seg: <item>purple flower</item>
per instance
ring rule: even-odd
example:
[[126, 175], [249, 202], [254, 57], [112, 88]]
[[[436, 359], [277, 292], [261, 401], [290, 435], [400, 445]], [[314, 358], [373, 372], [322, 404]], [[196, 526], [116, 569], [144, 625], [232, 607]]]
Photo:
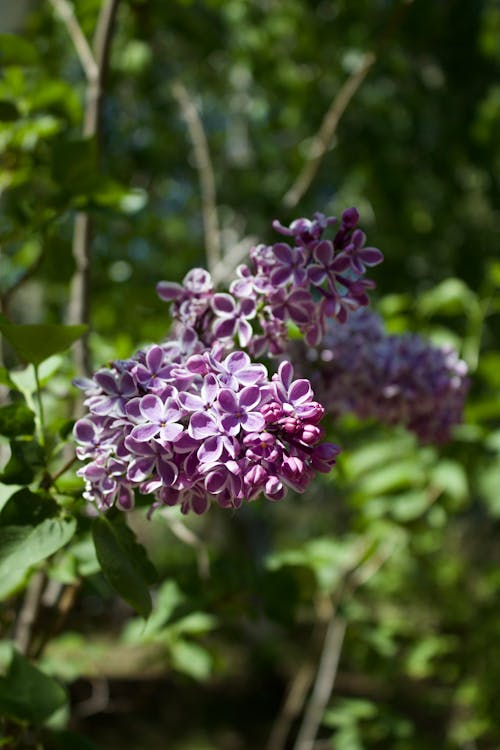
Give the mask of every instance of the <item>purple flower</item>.
[[254, 318], [256, 314], [255, 301], [251, 298], [246, 298], [242, 299], [237, 302], [232, 295], [225, 293], [214, 294], [211, 302], [212, 308], [216, 316], [213, 326], [213, 333], [215, 338], [221, 340], [233, 339], [237, 335], [241, 347], [247, 346], [253, 334], [253, 329], [248, 321]]
[[218, 398], [218, 404], [221, 417], [221, 426], [231, 435], [237, 435], [241, 429], [247, 432], [254, 432], [263, 429], [265, 425], [265, 420], [261, 413], [255, 409], [261, 403], [261, 392], [258, 386], [247, 386], [237, 393], [227, 388], [221, 389]]
[[297, 286], [301, 285], [305, 282], [307, 275], [305, 267], [305, 260], [302, 248], [292, 247], [285, 243], [277, 243], [273, 246], [273, 250], [276, 263], [274, 270], [270, 273], [270, 279], [273, 285], [277, 286], [281, 286], [290, 281]]
[[183, 426], [176, 421], [181, 417], [181, 413], [174, 399], [170, 396], [164, 401], [158, 396], [154, 394], [147, 394], [140, 400], [139, 407], [144, 423], [134, 427], [131, 433], [131, 437], [138, 442], [146, 442], [153, 438], [158, 437], [159, 440], [164, 442], [175, 441], [183, 431]]

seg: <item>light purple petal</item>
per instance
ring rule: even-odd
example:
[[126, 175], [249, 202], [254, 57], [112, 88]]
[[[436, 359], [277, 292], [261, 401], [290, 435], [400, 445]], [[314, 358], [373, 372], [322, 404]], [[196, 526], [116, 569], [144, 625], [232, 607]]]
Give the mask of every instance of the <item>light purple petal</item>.
[[181, 392], [179, 395], [179, 402], [183, 408], [189, 411], [199, 411], [204, 409], [205, 403], [203, 399], [196, 395], [191, 393]]
[[224, 447], [223, 436], [215, 435], [207, 438], [202, 444], [198, 450], [197, 455], [200, 461], [200, 462], [209, 463], [217, 461], [221, 455]]
[[159, 439], [167, 442], [169, 441], [174, 442], [180, 436], [184, 429], [181, 425], [175, 422], [171, 422], [161, 427], [159, 435]]
[[149, 420], [158, 424], [164, 419], [165, 412], [165, 408], [164, 404], [160, 398], [154, 394], [148, 394], [142, 398], [140, 404], [140, 411], [144, 418]]
[[130, 436], [131, 438], [140, 442], [144, 442], [148, 441], [152, 438], [158, 433], [159, 429], [159, 424], [150, 424], [148, 425], [138, 425], [131, 431]]
[[188, 429], [188, 434], [197, 440], [205, 438], [219, 433], [219, 428], [214, 418], [209, 413], [203, 412], [196, 412], [191, 418]]
[[250, 365], [251, 361], [249, 356], [245, 352], [239, 351], [234, 351], [224, 360], [224, 364], [227, 370], [233, 374], [236, 374], [241, 369]]
[[264, 418], [261, 413], [257, 412], [251, 412], [246, 414], [242, 417], [241, 424], [242, 428], [247, 432], [255, 432], [264, 429], [266, 423]]

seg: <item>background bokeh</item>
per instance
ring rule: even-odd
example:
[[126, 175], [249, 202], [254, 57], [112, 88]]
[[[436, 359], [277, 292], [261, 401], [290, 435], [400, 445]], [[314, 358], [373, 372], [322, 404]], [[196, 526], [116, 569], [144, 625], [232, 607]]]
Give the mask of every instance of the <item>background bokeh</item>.
[[[212, 161], [223, 252], [275, 240], [270, 222], [357, 206], [370, 243], [382, 249], [386, 261], [371, 274], [378, 284], [372, 300], [391, 332], [416, 331], [437, 343], [453, 343], [470, 367], [471, 388], [464, 421], [447, 446], [421, 446], [405, 431], [347, 418], [329, 422], [329, 435], [344, 448], [338, 467], [304, 496], [290, 496], [282, 505], [260, 501], [233, 514], [215, 508], [204, 518], [155, 517], [148, 522], [140, 508], [131, 520], [160, 572], [154, 616], [146, 627], [115, 599], [97, 572], [81, 588], [66, 630], [46, 650], [42, 664], [70, 684], [74, 711], [69, 725], [101, 748], [191, 750], [292, 749], [330, 624], [342, 622], [345, 632], [335, 684], [315, 747], [342, 750], [494, 750], [500, 746], [499, 656], [500, 618], [500, 353], [498, 349], [500, 266], [500, 7], [496, 0], [361, 0], [355, 3], [339, 0], [122, 0], [118, 10], [98, 141], [81, 138], [85, 82], [66, 30], [49, 3], [0, 4], [0, 294], [4, 311], [17, 323], [65, 321], [73, 266], [71, 242], [76, 209], [92, 213], [91, 353], [96, 366], [165, 336], [169, 323], [167, 306], [155, 297], [155, 283], [161, 279], [180, 281], [189, 268], [206, 263], [199, 181], [192, 141], [172, 86], [180, 81], [200, 113]], [[311, 185], [295, 208], [282, 200], [311, 155], [313, 139], [342, 84], [359, 69], [370, 52], [376, 59], [343, 115]], [[71, 360], [60, 360], [46, 395], [53, 424], [70, 416], [74, 396]], [[76, 564], [93, 566], [91, 544], [83, 537], [79, 549], [55, 559], [52, 574], [56, 580], [71, 580]], [[91, 39], [101, 0], [75, 0], [75, 14]], [[288, 744], [279, 743], [279, 730], [287, 723], [282, 704], [291, 685], [299, 696], [290, 715]]]

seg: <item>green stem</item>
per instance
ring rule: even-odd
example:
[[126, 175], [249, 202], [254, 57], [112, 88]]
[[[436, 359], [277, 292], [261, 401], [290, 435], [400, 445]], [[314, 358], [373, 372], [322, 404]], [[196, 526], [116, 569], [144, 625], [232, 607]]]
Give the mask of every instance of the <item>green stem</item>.
[[33, 363], [35, 377], [36, 387], [36, 398], [38, 406], [38, 432], [39, 442], [41, 446], [45, 446], [45, 423], [43, 405], [41, 393], [41, 387], [39, 377], [38, 365]]

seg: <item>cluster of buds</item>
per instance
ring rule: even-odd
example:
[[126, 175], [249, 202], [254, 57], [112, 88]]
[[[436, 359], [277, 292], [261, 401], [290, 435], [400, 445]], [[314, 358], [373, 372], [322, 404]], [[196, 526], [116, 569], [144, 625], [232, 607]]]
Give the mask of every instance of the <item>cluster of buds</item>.
[[192, 328], [187, 328], [181, 338], [139, 352], [131, 359], [117, 362], [95, 373], [92, 379], [80, 379], [75, 383], [84, 390], [89, 414], [77, 422], [74, 429], [78, 458], [87, 462], [78, 472], [86, 482], [85, 498], [104, 510], [114, 505], [128, 511], [134, 505], [134, 490], [153, 497], [151, 507], [179, 505], [183, 512], [203, 513], [213, 501], [226, 508], [234, 508], [263, 494], [271, 500], [281, 500], [288, 486], [302, 493], [317, 472], [329, 472], [340, 449], [331, 443], [321, 442], [323, 432], [319, 425], [325, 409], [314, 399], [310, 382], [303, 379], [293, 380], [293, 367], [285, 361], [271, 380], [264, 365], [253, 363], [246, 352], [235, 350], [227, 354], [221, 346], [205, 347]]
[[441, 443], [450, 439], [452, 427], [461, 421], [464, 403], [469, 385], [466, 364], [452, 347], [435, 346], [416, 334], [386, 335], [381, 319], [370, 310], [360, 310], [351, 316], [344, 326], [328, 325], [320, 347], [303, 352], [302, 361], [310, 364], [302, 367], [303, 374], [311, 372], [311, 379], [318, 395], [328, 412], [334, 416], [351, 411], [362, 419], [373, 418], [385, 424], [402, 425], [416, 434], [422, 443]]
[[160, 298], [171, 303], [172, 317], [183, 327], [192, 327], [207, 347], [216, 342], [231, 348], [235, 340], [254, 357], [282, 354], [287, 351], [289, 340], [287, 323], [291, 322], [297, 326], [310, 346], [320, 344], [328, 318], [344, 323], [350, 312], [368, 304], [367, 290], [374, 288], [374, 282], [363, 278], [368, 266], [375, 266], [384, 259], [379, 249], [365, 246], [366, 236], [357, 226], [359, 215], [355, 208], [343, 212], [339, 228], [331, 241], [323, 238], [324, 231], [337, 222], [335, 218], [316, 214], [314, 220], [296, 219], [288, 228], [274, 221], [275, 230], [289, 239], [269, 246], [259, 245], [250, 249], [250, 264], [237, 267], [237, 278], [229, 285], [229, 292], [215, 292], [210, 274], [202, 269], [194, 269], [187, 274], [182, 285], [171, 282], [160, 282], [156, 288]]

